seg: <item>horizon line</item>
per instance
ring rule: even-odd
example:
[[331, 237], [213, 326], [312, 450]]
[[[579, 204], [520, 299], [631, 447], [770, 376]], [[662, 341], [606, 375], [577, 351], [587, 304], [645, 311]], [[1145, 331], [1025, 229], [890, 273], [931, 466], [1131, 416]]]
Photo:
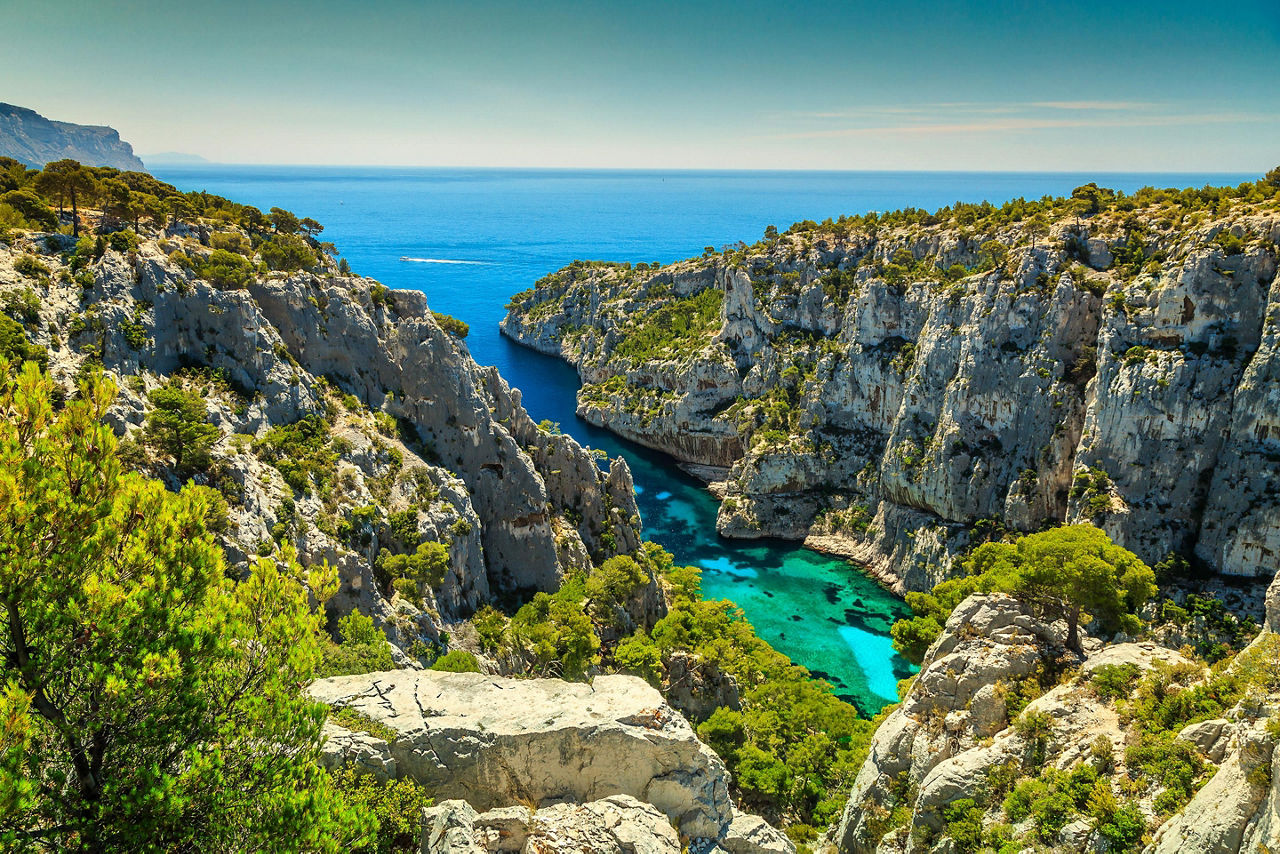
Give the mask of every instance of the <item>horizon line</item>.
[[[889, 174], [900, 173], [923, 174], [1057, 175], [1243, 175], [1257, 174], [1260, 179], [1273, 167], [1228, 169], [1201, 169], [1181, 168], [1164, 170], [1111, 168], [1103, 169], [967, 169], [945, 168], [790, 168], [713, 167], [591, 166], [474, 165], [250, 162], [204, 160], [199, 162], [181, 161], [157, 161], [156, 166], [199, 169], [205, 167], [245, 167], [331, 169], [348, 168], [396, 170], [400, 169], [585, 172], [725, 173], [742, 174], [785, 174], [804, 173], [827, 174]], [[139, 155], [147, 169], [152, 167]]]

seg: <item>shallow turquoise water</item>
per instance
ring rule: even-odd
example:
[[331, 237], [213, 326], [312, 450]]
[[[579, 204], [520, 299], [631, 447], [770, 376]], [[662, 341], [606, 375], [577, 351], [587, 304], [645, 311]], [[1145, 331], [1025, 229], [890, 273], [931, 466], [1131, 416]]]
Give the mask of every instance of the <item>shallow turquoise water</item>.
[[645, 172], [287, 167], [205, 166], [158, 168], [156, 176], [186, 190], [208, 190], [264, 209], [277, 205], [325, 223], [324, 239], [334, 241], [355, 270], [394, 287], [424, 290], [434, 310], [451, 313], [472, 325], [468, 344], [478, 363], [496, 365], [511, 384], [524, 390], [524, 404], [535, 419], [550, 418], [583, 442], [627, 458], [633, 469], [646, 535], [673, 552], [679, 562], [702, 566], [704, 594], [736, 601], [764, 639], [832, 684], [867, 715], [896, 698], [896, 681], [909, 673], [908, 664], [892, 652], [887, 630], [904, 605], [848, 564], [781, 542], [726, 541], [715, 534], [716, 501], [665, 456], [626, 443], [575, 418], [576, 373], [565, 364], [511, 343], [496, 329], [508, 297], [576, 258], [665, 263], [702, 253], [702, 247], [758, 238], [767, 225], [909, 206], [934, 209], [953, 202], [1063, 194], [1090, 180], [1128, 191], [1148, 184], [1177, 187], [1234, 184], [1257, 176], [1028, 173], [817, 173]]

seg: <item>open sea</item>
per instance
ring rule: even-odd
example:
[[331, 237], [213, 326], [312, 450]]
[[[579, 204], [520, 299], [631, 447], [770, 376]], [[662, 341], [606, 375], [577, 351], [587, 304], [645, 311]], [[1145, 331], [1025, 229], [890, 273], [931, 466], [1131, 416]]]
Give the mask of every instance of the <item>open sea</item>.
[[1235, 174], [1118, 174], [882, 172], [678, 172], [255, 166], [205, 164], [156, 167], [153, 174], [185, 191], [206, 190], [264, 210], [276, 205], [325, 224], [322, 239], [334, 242], [355, 271], [391, 286], [424, 291], [433, 309], [459, 317], [472, 327], [467, 343], [477, 363], [497, 366], [510, 384], [521, 389], [533, 419], [552, 419], [581, 442], [627, 458], [634, 474], [646, 536], [672, 551], [678, 562], [702, 567], [704, 596], [737, 602], [763, 639], [832, 684], [837, 692], [868, 716], [896, 698], [896, 682], [912, 673], [909, 665], [892, 651], [888, 628], [907, 608], [852, 565], [783, 542], [733, 541], [719, 538], [715, 530], [716, 501], [667, 457], [626, 442], [575, 418], [577, 374], [563, 363], [513, 344], [497, 332], [508, 297], [575, 259], [665, 263], [700, 254], [704, 246], [759, 239], [766, 226], [913, 206], [932, 210], [951, 203], [1062, 195], [1089, 181], [1128, 192], [1147, 185], [1170, 187], [1236, 184], [1259, 176]]

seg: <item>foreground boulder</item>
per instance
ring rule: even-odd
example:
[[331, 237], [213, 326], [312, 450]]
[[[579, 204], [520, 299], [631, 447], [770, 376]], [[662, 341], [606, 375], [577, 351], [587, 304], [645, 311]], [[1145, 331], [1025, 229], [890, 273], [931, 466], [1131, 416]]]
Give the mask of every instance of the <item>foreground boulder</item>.
[[320, 680], [309, 690], [320, 701], [355, 711], [369, 721], [370, 737], [357, 736], [331, 726], [329, 763], [338, 765], [354, 758], [366, 769], [394, 769], [394, 776], [413, 778], [427, 787], [438, 800], [461, 799], [482, 811], [522, 803], [574, 802], [584, 804], [618, 795], [629, 795], [655, 807], [686, 836], [717, 839], [725, 835], [734, 816], [728, 792], [728, 775], [720, 759], [699, 740], [686, 720], [666, 704], [656, 690], [638, 678], [618, 675], [597, 677], [592, 685], [551, 679], [516, 680], [472, 673], [390, 671]]
[[422, 854], [488, 854], [492, 852], [524, 852], [530, 854], [575, 854], [582, 851], [597, 854], [679, 854], [682, 850], [680, 839], [665, 815], [652, 806], [627, 795], [617, 795], [584, 804], [562, 803], [539, 809], [536, 814], [525, 806], [499, 808], [480, 814], [464, 800], [448, 800], [424, 811]]

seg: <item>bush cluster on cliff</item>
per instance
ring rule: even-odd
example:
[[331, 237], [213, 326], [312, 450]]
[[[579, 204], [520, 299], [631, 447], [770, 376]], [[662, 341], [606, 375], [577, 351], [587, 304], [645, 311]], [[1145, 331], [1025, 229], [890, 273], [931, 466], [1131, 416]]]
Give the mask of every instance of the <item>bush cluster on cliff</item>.
[[918, 665], [953, 609], [971, 593], [1006, 592], [1028, 603], [1047, 620], [1065, 619], [1068, 626], [1067, 646], [1078, 651], [1080, 623], [1096, 623], [1098, 631], [1136, 633], [1140, 627], [1136, 612], [1156, 593], [1154, 572], [1131, 552], [1114, 544], [1104, 532], [1090, 525], [1070, 525], [1020, 537], [1013, 543], [997, 542], [980, 545], [962, 563], [966, 575], [937, 584], [932, 593], [908, 593], [906, 599], [916, 616], [896, 623], [892, 629], [895, 650]]

